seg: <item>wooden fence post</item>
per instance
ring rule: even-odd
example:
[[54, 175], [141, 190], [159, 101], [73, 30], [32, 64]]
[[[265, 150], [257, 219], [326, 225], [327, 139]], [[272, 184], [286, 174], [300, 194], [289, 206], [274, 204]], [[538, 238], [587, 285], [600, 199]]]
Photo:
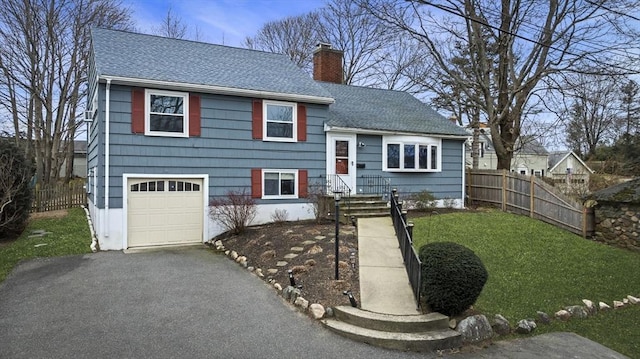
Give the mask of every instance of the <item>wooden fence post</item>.
[[531, 174], [530, 181], [530, 217], [533, 218], [535, 213], [535, 207], [534, 209], [535, 201], [535, 176]]

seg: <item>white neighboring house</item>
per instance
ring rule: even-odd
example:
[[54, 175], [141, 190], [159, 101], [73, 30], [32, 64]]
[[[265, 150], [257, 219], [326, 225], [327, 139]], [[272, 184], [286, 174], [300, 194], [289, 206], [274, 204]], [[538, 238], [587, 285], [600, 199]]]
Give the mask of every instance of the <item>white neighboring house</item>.
[[[516, 149], [511, 164], [511, 171], [526, 175], [534, 175], [540, 177], [544, 177], [548, 168], [548, 152], [543, 145], [532, 136], [522, 136], [517, 140]], [[490, 133], [488, 128], [482, 128], [479, 139], [480, 143], [479, 154], [479, 169], [492, 170], [497, 169], [497, 156], [494, 149]], [[471, 138], [466, 144], [466, 163], [467, 167], [471, 168], [473, 163], [471, 142]], [[471, 133], [472, 129], [466, 129]]]
[[554, 186], [558, 188], [565, 193], [584, 193], [588, 192], [589, 186], [589, 177], [594, 171], [572, 151], [565, 151], [561, 152], [552, 152], [549, 157], [549, 169], [547, 172], [547, 177], [552, 179]]

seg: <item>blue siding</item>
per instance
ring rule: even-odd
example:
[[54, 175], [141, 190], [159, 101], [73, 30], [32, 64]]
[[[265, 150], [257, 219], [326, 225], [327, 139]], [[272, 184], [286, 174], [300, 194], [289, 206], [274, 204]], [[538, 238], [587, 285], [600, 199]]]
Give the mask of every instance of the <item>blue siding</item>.
[[[310, 178], [319, 176], [325, 172], [325, 140], [323, 124], [327, 114], [327, 105], [307, 105], [307, 141], [295, 143], [266, 142], [252, 139], [252, 99], [206, 94], [201, 94], [201, 137], [181, 138], [156, 137], [131, 134], [131, 93], [129, 87], [111, 86], [111, 132], [110, 205], [113, 209], [122, 207], [122, 174], [127, 173], [152, 174], [210, 174], [210, 196], [222, 196], [229, 190], [240, 190], [244, 188], [250, 191], [251, 168], [306, 169]], [[287, 200], [287, 202], [301, 202], [305, 200]], [[104, 108], [104, 98], [101, 96], [101, 107]], [[275, 203], [271, 200], [264, 203]]]
[[391, 180], [392, 187], [397, 188], [400, 194], [405, 197], [417, 192], [426, 191], [432, 192], [437, 199], [444, 199], [463, 198], [462, 187], [462, 167], [463, 163], [462, 140], [442, 140], [442, 172], [422, 173], [382, 172], [382, 136], [364, 135], [358, 135], [357, 141], [362, 142], [367, 146], [358, 148], [357, 157], [357, 163], [366, 165], [364, 169], [357, 169], [357, 176], [368, 175], [380, 175]]

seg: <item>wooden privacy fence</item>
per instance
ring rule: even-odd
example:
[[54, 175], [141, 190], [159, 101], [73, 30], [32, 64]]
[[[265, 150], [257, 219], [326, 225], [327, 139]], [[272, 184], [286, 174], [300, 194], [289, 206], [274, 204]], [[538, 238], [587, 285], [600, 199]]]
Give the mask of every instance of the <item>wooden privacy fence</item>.
[[586, 238], [592, 236], [595, 230], [595, 221], [593, 208], [583, 206], [582, 204], [560, 193], [552, 186], [546, 183], [540, 178], [533, 176], [526, 176], [502, 170], [489, 171], [485, 170], [467, 170], [466, 187], [467, 197], [470, 203], [488, 203], [500, 206], [502, 210], [529, 216], [580, 235]]
[[41, 212], [64, 209], [80, 206], [86, 204], [86, 191], [84, 187], [84, 183], [73, 183], [63, 184], [47, 185], [36, 185], [33, 191], [33, 197], [32, 201], [31, 212]]

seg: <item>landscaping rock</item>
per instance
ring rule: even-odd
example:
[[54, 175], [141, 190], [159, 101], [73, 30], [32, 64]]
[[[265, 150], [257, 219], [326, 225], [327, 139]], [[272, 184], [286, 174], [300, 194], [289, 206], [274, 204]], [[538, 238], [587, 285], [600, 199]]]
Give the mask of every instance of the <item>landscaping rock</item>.
[[571, 314], [569, 311], [565, 310], [561, 310], [557, 312], [554, 315], [555, 318], [560, 320], [565, 321], [569, 320], [571, 316]]
[[537, 314], [539, 319], [541, 323], [546, 324], [550, 324], [551, 320], [550, 316], [546, 313], [541, 311], [537, 311]]
[[294, 305], [298, 306], [306, 310], [309, 306], [309, 304], [308, 300], [307, 300], [302, 297], [298, 296], [294, 301]]
[[454, 318], [453, 318], [449, 320], [449, 328], [455, 330], [455, 329], [457, 325], [457, 320]]
[[223, 253], [225, 253], [225, 255], [229, 256], [230, 252], [230, 250], [227, 250]]
[[613, 303], [613, 308], [616, 309], [624, 307], [624, 303], [623, 302], [614, 300]]
[[603, 302], [599, 302], [599, 310], [603, 311], [604, 310], [608, 310], [612, 308], [607, 304]]
[[306, 246], [307, 245], [314, 244], [317, 242], [310, 240], [306, 240], [301, 243]]
[[571, 315], [573, 317], [581, 319], [587, 318], [588, 314], [584, 307], [577, 305], [573, 305], [575, 306], [570, 306], [565, 308]]
[[536, 329], [537, 325], [536, 325], [535, 321], [534, 321], [530, 319], [522, 319], [517, 323], [516, 327], [515, 332], [521, 334], [528, 334], [532, 332]]
[[247, 257], [245, 256], [239, 256], [234, 260], [238, 263], [242, 264], [244, 261], [246, 264], [247, 260]]
[[293, 252], [301, 252], [305, 249], [302, 247], [292, 247], [289, 249]]
[[484, 340], [489, 339], [493, 336], [493, 331], [489, 322], [485, 315], [475, 315], [466, 318], [461, 321], [458, 325], [456, 330], [461, 333], [462, 338], [464, 343], [472, 343], [479, 342]]
[[310, 305], [309, 310], [311, 314], [314, 319], [320, 319], [324, 317], [325, 313], [325, 309], [321, 304], [315, 303]]
[[326, 236], [318, 235], [320, 236], [316, 236], [315, 239], [317, 240], [321, 240], [326, 239]]
[[267, 273], [271, 275], [277, 274], [279, 270], [274, 268], [269, 268], [268, 270], [267, 268]]
[[235, 251], [231, 251], [229, 255], [231, 259], [232, 258], [234, 260], [236, 260], [238, 257], [238, 253]]
[[630, 303], [628, 298], [624, 298], [622, 301], [624, 305], [628, 305]]
[[332, 317], [334, 316], [334, 312], [332, 307], [328, 307], [327, 309], [326, 307], [325, 313], [325, 317]]
[[276, 251], [274, 250], [267, 250], [260, 255], [261, 259], [265, 260], [269, 259], [277, 257], [276, 256]]
[[496, 314], [494, 318], [494, 323], [492, 327], [492, 328], [497, 334], [502, 335], [506, 335], [510, 333], [511, 331], [511, 327], [509, 322], [505, 317], [500, 314]]
[[262, 270], [261, 268], [257, 268], [254, 273], [259, 277], [262, 278], [264, 277], [264, 273], [263, 275]]
[[635, 304], [640, 304], [640, 298], [635, 297], [630, 295], [628, 295], [627, 298], [631, 304], [637, 305]]
[[289, 259], [293, 259], [299, 256], [298, 255], [298, 254], [293, 253], [289, 253], [284, 256], [284, 259], [291, 260]]
[[288, 262], [284, 261], [278, 261], [276, 264], [277, 267], [284, 267], [288, 265]]
[[592, 301], [587, 299], [583, 299], [582, 301], [585, 305], [585, 308], [587, 312], [589, 315], [593, 315], [597, 313], [597, 309], [595, 305]]
[[252, 266], [248, 266], [247, 269], [249, 271], [253, 272], [255, 269], [256, 268]]
[[275, 289], [279, 291], [282, 291], [282, 287], [279, 283], [275, 283], [274, 286]]

